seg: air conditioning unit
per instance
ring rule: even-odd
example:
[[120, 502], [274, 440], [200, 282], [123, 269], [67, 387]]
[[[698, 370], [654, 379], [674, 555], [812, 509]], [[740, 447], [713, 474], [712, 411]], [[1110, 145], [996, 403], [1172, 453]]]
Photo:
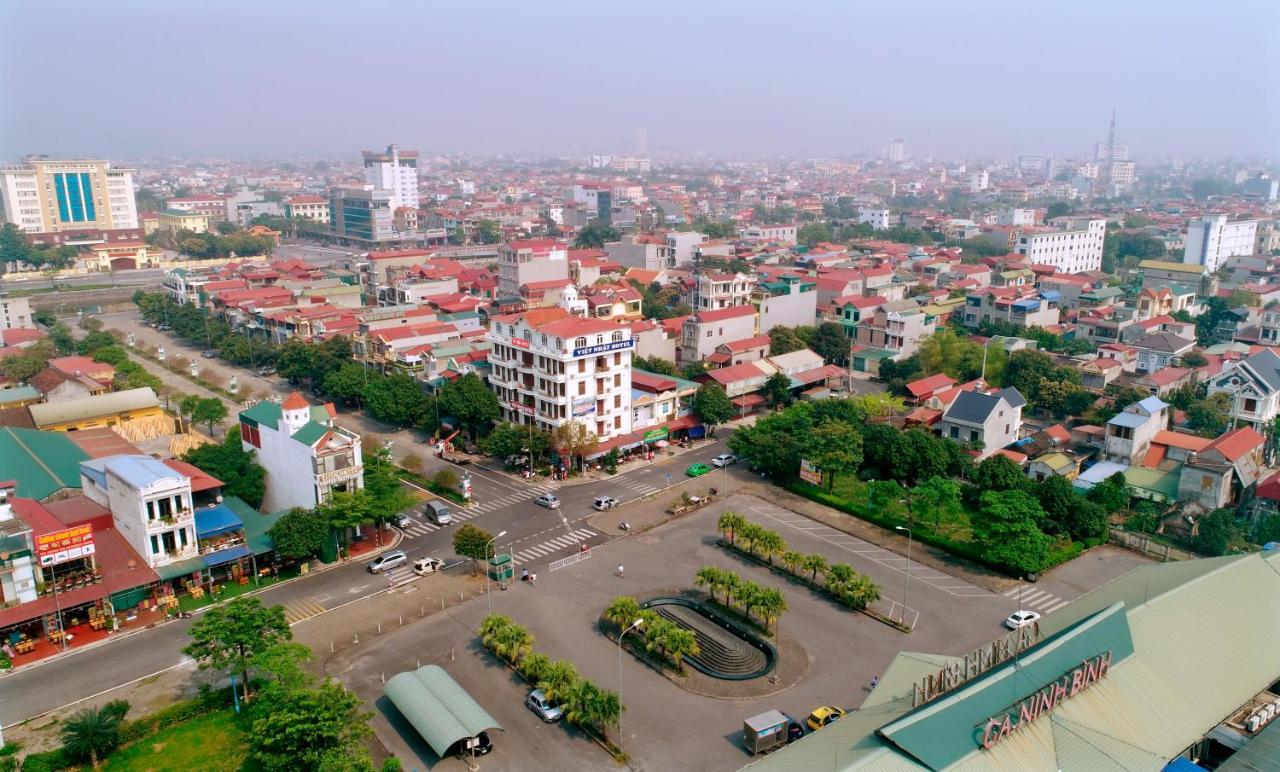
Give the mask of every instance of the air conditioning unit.
[[1246, 729], [1251, 733], [1257, 732], [1262, 723], [1260, 716], [1255, 715], [1248, 718], [1245, 723]]

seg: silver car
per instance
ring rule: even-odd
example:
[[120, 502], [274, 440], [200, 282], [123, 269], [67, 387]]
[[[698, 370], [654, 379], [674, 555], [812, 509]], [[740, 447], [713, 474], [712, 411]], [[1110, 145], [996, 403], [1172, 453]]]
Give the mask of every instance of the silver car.
[[398, 550], [394, 550], [379, 556], [369, 563], [367, 569], [371, 573], [378, 573], [402, 565], [408, 561], [407, 555], [404, 551]]
[[534, 689], [527, 697], [525, 701], [526, 706], [547, 723], [552, 723], [561, 719], [565, 713], [562, 706], [553, 704], [540, 689]]
[[535, 499], [535, 503], [549, 509], [558, 509], [560, 506], [560, 502], [557, 496], [553, 494], [547, 493]]

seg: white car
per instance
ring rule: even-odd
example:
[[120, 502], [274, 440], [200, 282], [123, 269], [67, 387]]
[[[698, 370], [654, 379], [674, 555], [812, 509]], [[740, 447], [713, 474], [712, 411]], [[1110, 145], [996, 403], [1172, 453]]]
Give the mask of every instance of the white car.
[[549, 493], [538, 497], [534, 501], [539, 505], [551, 509], [558, 509], [560, 506], [560, 502], [557, 496]]
[[599, 496], [594, 500], [593, 507], [598, 511], [605, 511], [614, 508], [620, 504], [616, 498], [609, 496]]
[[1015, 630], [1032, 624], [1036, 622], [1041, 618], [1041, 614], [1028, 610], [1020, 610], [1010, 615], [1004, 622], [1004, 625], [1011, 630]]
[[731, 454], [721, 454], [713, 459], [712, 463], [714, 467], [721, 468], [737, 463], [738, 459], [737, 457]]
[[414, 561], [413, 566], [414, 573], [420, 576], [428, 575], [436, 572], [442, 569], [443, 565], [442, 561], [435, 558], [429, 557]]

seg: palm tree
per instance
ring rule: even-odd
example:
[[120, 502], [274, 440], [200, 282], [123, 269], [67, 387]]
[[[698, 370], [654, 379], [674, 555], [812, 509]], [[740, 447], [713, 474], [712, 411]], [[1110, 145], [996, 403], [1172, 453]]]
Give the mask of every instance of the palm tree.
[[733, 593], [734, 600], [742, 607], [749, 621], [752, 615], [751, 612], [754, 606], [761, 587], [754, 582], [744, 581], [734, 588]]
[[697, 643], [696, 636], [692, 631], [674, 624], [667, 633], [664, 645], [668, 657], [677, 671], [683, 671], [683, 656], [700, 654], [700, 648]]
[[751, 522], [745, 522], [739, 529], [739, 535], [747, 546], [747, 550], [751, 555], [755, 556], [755, 548], [760, 539], [765, 532], [763, 527]]
[[609, 727], [618, 725], [623, 708], [621, 704], [619, 695], [613, 691], [597, 689], [593, 697], [592, 715], [603, 737], [607, 740]]
[[788, 609], [788, 605], [782, 592], [775, 588], [764, 588], [760, 594], [757, 603], [759, 609], [767, 631], [775, 624], [780, 616]]
[[75, 758], [88, 758], [93, 768], [98, 768], [101, 758], [107, 755], [120, 744], [120, 731], [121, 719], [118, 713], [105, 707], [88, 708], [78, 712], [68, 719], [61, 729], [61, 733], [64, 749]]
[[539, 652], [531, 652], [524, 657], [520, 664], [520, 669], [525, 678], [532, 683], [537, 683], [542, 677], [552, 663], [551, 659], [546, 655]]
[[661, 617], [656, 617], [644, 625], [645, 650], [651, 653], [656, 650], [664, 657], [667, 653], [667, 639], [671, 631], [677, 627], [673, 622]]
[[606, 740], [608, 727], [618, 723], [622, 709], [617, 693], [600, 689], [589, 681], [580, 680], [573, 685], [565, 699], [565, 716], [574, 724], [598, 731]]
[[759, 541], [759, 545], [762, 555], [766, 557], [769, 565], [773, 565], [773, 560], [774, 556], [782, 554], [787, 551], [788, 546], [784, 539], [776, 531], [768, 530], [764, 530], [760, 536]]
[[531, 651], [534, 641], [533, 635], [523, 626], [513, 624], [498, 632], [494, 639], [494, 651], [510, 664], [515, 665], [520, 659]]
[[825, 574], [829, 564], [823, 555], [814, 553], [804, 556], [802, 563], [802, 568], [811, 573], [810, 583], [816, 585], [816, 577], [820, 571]]
[[571, 722], [580, 726], [590, 726], [593, 722], [592, 703], [599, 689], [587, 679], [575, 679], [562, 693], [560, 701], [564, 708], [565, 717]]
[[828, 585], [835, 583], [843, 585], [847, 585], [854, 580], [857, 574], [848, 564], [836, 563], [829, 566], [826, 571], [826, 581]]
[[780, 560], [783, 565], [791, 574], [796, 575], [799, 571], [803, 564], [806, 556], [802, 553], [792, 550], [788, 550], [781, 553]]
[[495, 614], [490, 614], [482, 620], [478, 633], [480, 635], [483, 645], [487, 648], [493, 649], [496, 638], [504, 629], [511, 627], [513, 623], [511, 619], [503, 615]]
[[578, 680], [578, 673], [573, 663], [566, 660], [556, 660], [546, 666], [537, 682], [537, 688], [541, 689], [549, 701], [564, 703], [569, 691]]
[[864, 609], [869, 605], [879, 600], [882, 595], [879, 586], [867, 575], [859, 574], [845, 586], [845, 600], [851, 606], [860, 610]]
[[732, 546], [734, 546], [736, 537], [743, 525], [747, 524], [745, 517], [738, 513], [731, 511], [725, 511], [719, 518], [717, 524], [718, 528], [724, 533]]
[[707, 587], [711, 595], [713, 600], [715, 600], [716, 591], [724, 587], [725, 576], [727, 572], [721, 568], [713, 566], [704, 566], [698, 570], [695, 576], [695, 585], [701, 587]]
[[619, 596], [614, 598], [604, 612], [605, 618], [612, 623], [620, 627], [625, 627], [633, 622], [641, 612], [640, 604], [635, 598], [628, 596]]

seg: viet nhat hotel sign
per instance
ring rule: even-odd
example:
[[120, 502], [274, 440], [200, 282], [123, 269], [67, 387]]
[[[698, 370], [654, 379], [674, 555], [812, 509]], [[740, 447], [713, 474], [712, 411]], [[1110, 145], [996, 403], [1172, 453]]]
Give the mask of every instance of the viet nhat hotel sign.
[[41, 566], [52, 566], [94, 554], [95, 550], [91, 525], [85, 524], [79, 526], [38, 536], [35, 541], [35, 550]]
[[316, 476], [316, 483], [323, 485], [330, 485], [347, 480], [357, 478], [362, 474], [363, 466], [353, 466], [347, 468], [328, 471], [320, 474]]
[[629, 340], [615, 341], [610, 343], [574, 349], [572, 353], [574, 357], [594, 355], [617, 350], [632, 348], [634, 345], [634, 339], [627, 339]]

